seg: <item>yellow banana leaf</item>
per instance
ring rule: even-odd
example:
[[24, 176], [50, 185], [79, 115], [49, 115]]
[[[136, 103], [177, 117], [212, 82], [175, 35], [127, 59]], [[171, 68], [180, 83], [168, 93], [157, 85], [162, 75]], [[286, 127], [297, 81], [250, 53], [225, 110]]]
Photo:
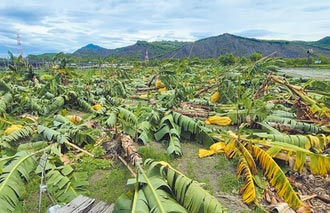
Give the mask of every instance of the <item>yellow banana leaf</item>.
[[217, 91], [210, 97], [210, 101], [213, 103], [218, 102], [219, 98], [220, 100], [220, 95], [218, 91]]
[[101, 109], [102, 107], [102, 105], [98, 104], [94, 105], [93, 104], [92, 108], [97, 111]]
[[270, 184], [277, 190], [278, 195], [284, 199], [288, 204], [290, 207], [296, 210], [297, 209], [303, 205], [302, 201], [299, 198], [293, 189], [291, 185], [286, 177], [284, 173], [281, 169], [269, 154], [262, 149], [258, 147], [253, 145], [252, 147], [253, 151], [253, 155], [259, 162], [262, 167], [265, 171], [265, 175], [268, 179]]
[[217, 116], [211, 116], [206, 120], [205, 121], [206, 124], [213, 124], [221, 126], [227, 126], [231, 124], [232, 122], [232, 121], [229, 117], [223, 116], [225, 117], [219, 116], [215, 115]]
[[315, 174], [319, 174], [323, 176], [324, 176], [330, 173], [330, 158], [326, 156], [317, 154], [311, 154], [310, 157], [310, 167], [311, 173]]
[[235, 143], [235, 139], [231, 139], [231, 140], [226, 146], [224, 150], [225, 153], [228, 158], [232, 158], [236, 156], [237, 152], [236, 146]]
[[23, 126], [21, 125], [13, 125], [9, 126], [4, 132], [4, 135], [8, 135], [16, 131], [17, 130], [21, 129]]
[[159, 80], [157, 80], [155, 84], [156, 87], [159, 87], [164, 86], [162, 82]]
[[202, 158], [213, 155], [213, 154], [222, 153], [223, 153], [226, 145], [225, 142], [220, 142], [216, 143], [210, 146], [210, 150], [203, 149], [199, 149], [199, 155], [198, 153], [199, 158]]
[[[252, 143], [261, 145], [266, 144], [268, 145], [266, 146], [270, 146], [273, 148], [268, 149], [267, 152], [271, 157], [275, 157], [280, 151], [285, 151], [286, 153], [286, 159], [284, 160], [288, 161], [291, 156], [295, 156], [296, 158], [294, 169], [297, 170], [301, 171], [306, 164], [305, 163], [307, 159], [307, 155], [310, 159], [310, 163], [309, 167], [312, 174], [316, 174], [324, 176], [325, 175], [330, 174], [330, 159], [327, 155], [316, 153], [314, 153], [309, 150], [290, 144], [280, 142], [272, 141], [268, 141], [267, 144], [265, 138], [261, 140], [257, 139], [254, 139], [249, 141], [253, 142]], [[328, 138], [324, 139], [325, 138], [321, 139], [321, 143], [330, 143], [322, 140], [327, 140], [328, 142]]]
[[162, 92], [167, 91], [167, 88], [165, 87], [158, 89], [158, 92]]
[[241, 153], [245, 159], [245, 160], [248, 165], [249, 169], [251, 169], [252, 174], [257, 174], [257, 168], [254, 160], [251, 154], [241, 142], [237, 142], [239, 143], [239, 146], [238, 147]]
[[251, 202], [257, 203], [256, 189], [255, 186], [253, 179], [253, 176], [249, 167], [248, 163], [244, 157], [245, 156], [240, 156], [240, 159], [238, 163], [237, 170], [237, 175], [242, 175], [244, 179], [245, 183], [244, 185], [240, 190], [240, 194], [242, 194], [243, 201], [247, 204], [253, 203]]
[[303, 170], [306, 158], [306, 153], [299, 151], [296, 152], [296, 157], [294, 166], [294, 170], [297, 171], [299, 170], [301, 173], [302, 171]]

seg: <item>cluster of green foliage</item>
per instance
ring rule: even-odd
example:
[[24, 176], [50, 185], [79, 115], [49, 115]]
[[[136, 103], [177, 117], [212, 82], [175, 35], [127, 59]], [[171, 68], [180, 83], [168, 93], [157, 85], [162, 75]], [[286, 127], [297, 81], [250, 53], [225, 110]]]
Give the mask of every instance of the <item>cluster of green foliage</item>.
[[[308, 58], [306, 57], [304, 58], [293, 58], [285, 59], [286, 65], [291, 67], [295, 67], [306, 66], [308, 65]], [[329, 65], [330, 63], [330, 59], [329, 57], [319, 56], [312, 56], [310, 59], [312, 67], [314, 65], [320, 66], [321, 65]], [[321, 64], [314, 64], [315, 61], [321, 61]]]
[[244, 57], [235, 57], [234, 54], [230, 53], [226, 53], [228, 54], [219, 57], [218, 60], [220, 63], [221, 64], [225, 66], [235, 65], [236, 63], [243, 64], [241, 65], [247, 64], [251, 62], [255, 62], [259, 60], [263, 57], [261, 53], [256, 52], [252, 54], [251, 54], [249, 58], [249, 59], [243, 56]]

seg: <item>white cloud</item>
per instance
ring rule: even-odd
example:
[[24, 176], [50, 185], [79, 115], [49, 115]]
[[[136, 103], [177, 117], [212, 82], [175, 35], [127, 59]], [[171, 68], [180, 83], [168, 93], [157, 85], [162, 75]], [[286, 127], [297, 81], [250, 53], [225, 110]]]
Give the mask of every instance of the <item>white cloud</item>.
[[[253, 37], [267, 39], [310, 40], [317, 40], [330, 35], [328, 15], [330, 11], [330, 2], [326, 0], [315, 2], [304, 0], [277, 1], [269, 0], [162, 0], [155, 1], [151, 0], [92, 0], [88, 1], [74, 0], [58, 0], [50, 1], [28, 0], [23, 1], [15, 0], [0, 0], [0, 20], [2, 24], [0, 31], [0, 45], [13, 48], [16, 42], [16, 33], [20, 33], [23, 47], [25, 54], [34, 53], [42, 53], [46, 51], [64, 51], [71, 52], [89, 43], [93, 43], [109, 48], [115, 48], [133, 44], [138, 40], [152, 41], [157, 40], [195, 40], [228, 32]], [[7, 55], [6, 51], [0, 52], [0, 56]]]

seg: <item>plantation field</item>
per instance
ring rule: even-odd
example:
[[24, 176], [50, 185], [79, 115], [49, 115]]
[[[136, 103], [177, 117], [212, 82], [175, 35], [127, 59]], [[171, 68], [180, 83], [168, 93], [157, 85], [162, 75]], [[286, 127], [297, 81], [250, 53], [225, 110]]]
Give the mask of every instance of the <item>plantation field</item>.
[[[301, 212], [326, 212], [330, 207], [330, 183], [329, 130], [330, 112], [330, 82], [326, 80], [327, 72], [288, 69], [279, 71], [277, 59], [265, 57], [248, 65], [223, 66], [216, 60], [184, 59], [178, 60], [174, 59], [147, 63], [135, 62], [115, 67], [80, 71], [67, 67], [67, 60], [64, 55], [59, 54], [54, 57], [52, 65], [37, 73], [24, 60], [12, 56], [10, 70], [0, 74], [0, 132], [0, 212], [45, 212], [51, 205], [67, 203], [80, 194], [115, 204], [115, 212], [149, 212], [153, 210], [157, 212], [259, 212], [289, 208]], [[312, 76], [309, 80], [300, 78], [299, 74]], [[39, 184], [48, 190], [39, 193]]]

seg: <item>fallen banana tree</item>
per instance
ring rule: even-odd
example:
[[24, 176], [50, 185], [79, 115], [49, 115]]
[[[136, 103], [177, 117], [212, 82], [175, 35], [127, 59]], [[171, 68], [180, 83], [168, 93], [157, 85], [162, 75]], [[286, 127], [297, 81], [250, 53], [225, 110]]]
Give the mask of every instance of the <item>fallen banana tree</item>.
[[0, 212], [14, 212], [19, 208], [23, 192], [26, 190], [26, 185], [30, 178], [32, 172], [35, 172], [40, 175], [43, 179], [47, 179], [42, 187], [47, 190], [47, 192], [52, 201], [65, 202], [71, 201], [74, 198], [79, 194], [87, 194], [86, 186], [88, 185], [87, 178], [87, 173], [78, 172], [74, 172], [73, 168], [69, 165], [59, 165], [61, 154], [60, 148], [57, 143], [49, 144], [43, 140], [38, 142], [23, 144], [18, 147], [15, 155], [0, 158]]
[[[240, 176], [245, 180], [245, 184], [240, 191], [244, 202], [248, 204], [254, 203], [258, 205], [259, 200], [257, 196], [258, 181], [257, 175], [258, 165], [262, 168], [265, 176], [271, 185], [276, 189], [279, 196], [283, 198], [292, 209], [299, 211], [309, 211], [308, 205], [304, 204], [294, 190], [280, 167], [273, 158], [277, 158], [288, 161], [292, 159], [294, 160], [292, 169], [296, 171], [301, 171], [304, 169], [308, 169], [313, 174], [325, 175], [330, 174], [330, 159], [327, 155], [315, 153], [307, 149], [312, 147], [310, 145], [302, 147], [279, 140], [284, 137], [279, 137], [274, 141], [270, 139], [266, 139], [248, 138], [244, 136], [239, 136], [230, 131], [226, 134], [223, 134], [218, 138], [223, 140], [223, 142], [219, 142], [211, 146], [210, 150], [200, 149], [199, 152], [199, 157], [205, 157], [219, 153], [225, 153], [228, 158], [238, 158], [237, 173]], [[320, 143], [318, 137], [310, 136], [310, 139], [315, 142]], [[328, 144], [328, 140], [327, 137], [322, 137], [322, 143]], [[309, 141], [307, 136], [306, 138], [307, 142]]]
[[[298, 110], [298, 114], [296, 115], [300, 118], [305, 119], [305, 118], [315, 122], [317, 121], [322, 124], [327, 124], [329, 123], [330, 115], [330, 109], [323, 104], [318, 102], [312, 98], [306, 93], [302, 87], [290, 84], [285, 78], [273, 75], [271, 73], [266, 77], [267, 82], [261, 86], [261, 89], [265, 87], [269, 81], [271, 81], [284, 86], [290, 91], [295, 101], [294, 105]], [[256, 97], [260, 97], [262, 95], [257, 95]], [[256, 93], [258, 94], [262, 93], [258, 91], [260, 93]]]
[[128, 192], [117, 199], [115, 207], [115, 211], [144, 212], [203, 212], [207, 213], [220, 212], [227, 212], [227, 209], [220, 204], [217, 199], [204, 190], [198, 182], [187, 177], [179, 171], [175, 169], [169, 164], [163, 161], [158, 162], [151, 159], [147, 159], [142, 163], [142, 159], [137, 152], [132, 139], [127, 135], [121, 134], [119, 137], [125, 156], [131, 161], [138, 172], [132, 172], [132, 169], [127, 165], [131, 173], [135, 175], [135, 178], [128, 180], [128, 185], [132, 185], [133, 193], [129, 195]]

